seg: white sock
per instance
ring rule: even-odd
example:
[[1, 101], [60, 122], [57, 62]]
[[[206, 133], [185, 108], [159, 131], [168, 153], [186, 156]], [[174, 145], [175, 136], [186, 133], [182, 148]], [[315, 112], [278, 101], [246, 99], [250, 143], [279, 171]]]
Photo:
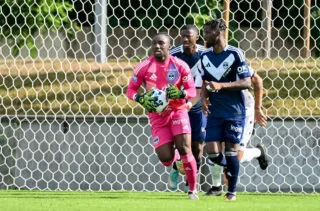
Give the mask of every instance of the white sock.
[[261, 153], [260, 149], [256, 148], [246, 148], [244, 151], [242, 158], [240, 161], [241, 163], [245, 162], [250, 161], [255, 158], [259, 157], [261, 154]]
[[221, 186], [221, 177], [222, 167], [218, 165], [208, 165], [209, 167], [212, 178], [212, 185], [218, 187], [216, 186]]

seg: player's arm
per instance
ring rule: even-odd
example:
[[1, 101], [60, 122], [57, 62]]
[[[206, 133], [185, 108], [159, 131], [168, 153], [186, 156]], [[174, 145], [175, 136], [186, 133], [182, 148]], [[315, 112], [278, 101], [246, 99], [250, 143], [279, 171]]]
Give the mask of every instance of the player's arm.
[[200, 100], [202, 85], [203, 83], [201, 74], [198, 68], [199, 62], [192, 68], [191, 69], [191, 74], [192, 74], [194, 78], [194, 82], [196, 89], [196, 96], [188, 101], [188, 110], [190, 110], [192, 106], [196, 104]]
[[267, 118], [263, 113], [261, 109], [262, 105], [263, 91], [263, 83], [262, 79], [259, 75], [255, 73], [252, 77], [251, 79], [252, 83], [252, 87], [253, 87], [255, 103], [254, 107], [255, 111], [255, 122], [256, 122], [261, 126], [266, 126], [267, 122]]
[[144, 77], [145, 71], [146, 69], [140, 64], [137, 65], [137, 66], [133, 71], [134, 74], [133, 75], [129, 82], [129, 84], [127, 88], [126, 95], [128, 98], [137, 102], [139, 102], [138, 99], [142, 94], [140, 94], [139, 95], [138, 90], [141, 86], [144, 81]]
[[201, 99], [202, 111], [207, 117], [210, 113], [210, 111], [208, 107], [211, 105], [209, 99], [208, 100], [210, 93], [207, 89], [205, 83], [203, 82], [206, 78], [206, 76], [201, 59], [200, 59], [197, 67], [201, 77], [201, 91], [200, 95]]
[[229, 90], [234, 90], [234, 91], [251, 88], [251, 76], [248, 65], [247, 64], [242, 53], [243, 52], [238, 51], [238, 52], [235, 56], [235, 61], [233, 65], [233, 69], [235, 67], [237, 76], [240, 79], [230, 82], [215, 82], [211, 81], [211, 82], [206, 81], [204, 82], [206, 86], [209, 91], [217, 91], [222, 89]]
[[189, 67], [185, 62], [182, 66], [182, 82], [184, 89], [184, 90], [186, 93], [185, 99], [189, 99], [188, 100], [196, 97], [196, 90], [194, 80]]
[[131, 79], [128, 86], [127, 90], [126, 95], [128, 98], [137, 102], [143, 106], [146, 110], [150, 112], [154, 112], [155, 110], [153, 102], [155, 99], [152, 97], [150, 96], [153, 94], [153, 90], [149, 90], [149, 91], [143, 94], [139, 94], [138, 91], [143, 82], [142, 72], [144, 71], [138, 69], [134, 70], [134, 74]]
[[211, 105], [209, 100], [208, 97], [209, 99], [209, 94], [210, 94], [208, 90], [207, 89], [206, 85], [203, 83], [201, 90], [201, 102], [203, 114], [204, 113], [207, 117], [210, 113], [210, 111], [208, 107]]
[[193, 98], [189, 99], [190, 103], [191, 101], [193, 106], [194, 105], [200, 100], [201, 91], [201, 88], [196, 88], [196, 96]]
[[196, 104], [200, 99], [201, 92], [201, 88], [196, 88], [196, 96], [193, 98], [189, 99], [187, 103], [188, 107], [188, 112], [192, 107], [192, 106]]
[[247, 77], [236, 81], [224, 83], [220, 82], [206, 81], [204, 81], [204, 83], [206, 87], [209, 91], [218, 91], [222, 89], [231, 90], [238, 90], [247, 89], [251, 87], [251, 81], [250, 77]]

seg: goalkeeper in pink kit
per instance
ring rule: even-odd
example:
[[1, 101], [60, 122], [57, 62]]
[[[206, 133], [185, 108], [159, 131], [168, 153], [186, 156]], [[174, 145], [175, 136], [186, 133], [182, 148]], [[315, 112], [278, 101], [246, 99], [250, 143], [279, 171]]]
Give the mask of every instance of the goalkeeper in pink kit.
[[[188, 193], [189, 199], [198, 199], [196, 188], [196, 175], [197, 169], [196, 162], [191, 150], [191, 131], [187, 108], [186, 100], [196, 96], [196, 91], [193, 78], [187, 64], [176, 57], [170, 56], [169, 52], [171, 39], [169, 35], [164, 33], [158, 33], [152, 40], [152, 49], [153, 55], [138, 64], [134, 70], [134, 74], [130, 81], [127, 91], [127, 97], [141, 104], [147, 110], [151, 125], [152, 138], [156, 153], [159, 159], [164, 166], [170, 166], [176, 159], [181, 159], [189, 184], [190, 191]], [[154, 88], [166, 91], [169, 102], [168, 106], [164, 111], [159, 113], [155, 112], [153, 92]], [[142, 84], [144, 84], [147, 92], [141, 95], [137, 92]]]

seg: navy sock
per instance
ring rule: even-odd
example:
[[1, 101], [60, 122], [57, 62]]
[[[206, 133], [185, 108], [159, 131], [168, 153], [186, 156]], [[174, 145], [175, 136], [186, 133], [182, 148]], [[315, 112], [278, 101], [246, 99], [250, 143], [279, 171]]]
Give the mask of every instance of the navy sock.
[[236, 188], [238, 177], [240, 167], [238, 157], [237, 152], [231, 151], [226, 151], [227, 169], [228, 187], [228, 193], [236, 193]]
[[208, 157], [210, 160], [211, 161], [215, 164], [222, 166], [226, 166], [227, 164], [226, 157], [222, 154], [224, 153], [218, 152], [220, 153], [208, 153]]
[[202, 164], [202, 159], [200, 158], [201, 159], [196, 159], [197, 169], [198, 172], [200, 168], [200, 167]]

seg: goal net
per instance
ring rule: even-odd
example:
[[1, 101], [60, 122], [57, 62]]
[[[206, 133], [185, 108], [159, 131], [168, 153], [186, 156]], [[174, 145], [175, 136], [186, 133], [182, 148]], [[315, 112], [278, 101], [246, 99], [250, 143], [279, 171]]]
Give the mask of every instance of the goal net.
[[[257, 128], [249, 146], [262, 142], [266, 147], [270, 165], [265, 172], [260, 169], [257, 160], [241, 164], [238, 191], [253, 192], [298, 192], [311, 193], [320, 192], [320, 128], [319, 124], [320, 108], [320, 77], [319, 2], [297, 1], [293, 3], [265, 0], [257, 1], [224, 1], [220, 0], [196, 1], [181, 0], [159, 1], [104, 1], [100, 0], [74, 1], [63, 0], [51, 4], [43, 0], [40, 6], [36, 1], [3, 1], [0, 6], [0, 189], [80, 190], [113, 190], [168, 191], [167, 185], [169, 169], [162, 166], [154, 152], [148, 119], [142, 107], [126, 98], [125, 93], [133, 69], [137, 63], [148, 56], [152, 37], [159, 31], [168, 32], [172, 37], [175, 45], [180, 45], [179, 30], [185, 23], [196, 24], [201, 32], [203, 23], [208, 19], [227, 17], [223, 12], [229, 2], [229, 18], [228, 37], [229, 43], [242, 49], [250, 65], [264, 80], [263, 110], [269, 117], [268, 126]], [[199, 171], [200, 191], [208, 191], [211, 181], [204, 157], [204, 164]], [[179, 190], [183, 191], [185, 178], [180, 176]], [[204, 43], [201, 36], [199, 43]]]

